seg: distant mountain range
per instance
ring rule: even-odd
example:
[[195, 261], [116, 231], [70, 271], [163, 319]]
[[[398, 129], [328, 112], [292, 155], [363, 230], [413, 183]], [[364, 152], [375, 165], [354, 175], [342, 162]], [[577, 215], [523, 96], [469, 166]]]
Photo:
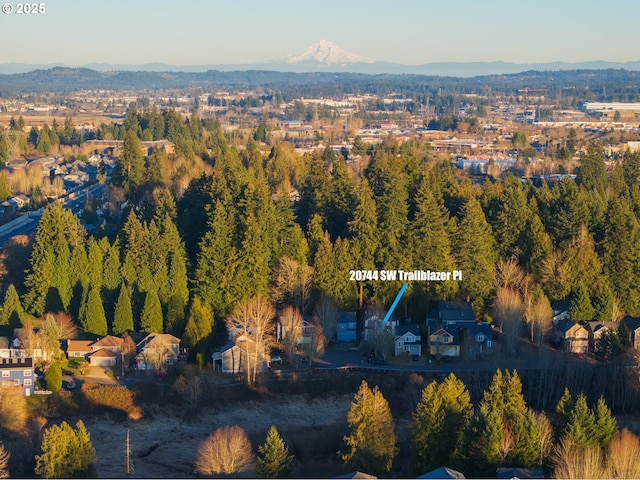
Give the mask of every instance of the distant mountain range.
[[436, 76], [467, 77], [491, 75], [511, 74], [532, 71], [596, 70], [621, 69], [632, 71], [640, 71], [640, 61], [623, 62], [594, 61], [573, 63], [565, 62], [531, 63], [521, 64], [500, 61], [492, 62], [441, 62], [418, 65], [406, 65], [389, 62], [380, 62], [349, 52], [326, 40], [321, 40], [298, 54], [290, 54], [276, 60], [249, 64], [203, 65], [173, 65], [162, 63], [150, 63], [137, 65], [119, 64], [93, 63], [82, 65], [69, 65], [62, 63], [42, 64], [10, 63], [0, 64], [0, 74], [17, 74], [60, 67], [79, 67], [102, 72], [130, 72], [134, 71], [157, 72], [196, 72], [218, 71], [222, 72], [263, 70], [267, 71], [300, 73], [305, 72], [327, 72], [373, 74], [414, 74]]

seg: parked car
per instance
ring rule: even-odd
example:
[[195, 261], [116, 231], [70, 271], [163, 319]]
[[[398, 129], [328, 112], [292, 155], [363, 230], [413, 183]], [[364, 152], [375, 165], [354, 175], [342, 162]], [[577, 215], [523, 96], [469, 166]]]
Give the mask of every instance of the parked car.
[[70, 391], [75, 389], [75, 382], [72, 380], [68, 380], [70, 381], [63, 380], [62, 385], [62, 387], [66, 390]]
[[75, 372], [72, 371], [67, 369], [63, 369], [62, 372], [63, 375], [74, 376], [75, 376]]

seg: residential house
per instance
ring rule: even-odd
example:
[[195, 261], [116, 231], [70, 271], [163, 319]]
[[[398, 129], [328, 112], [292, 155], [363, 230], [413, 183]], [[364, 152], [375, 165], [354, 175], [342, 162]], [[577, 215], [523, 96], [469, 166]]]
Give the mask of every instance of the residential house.
[[437, 317], [443, 327], [448, 329], [455, 328], [464, 328], [476, 324], [476, 315], [470, 303], [465, 301], [439, 301], [437, 309]]
[[87, 360], [89, 355], [95, 351], [91, 347], [95, 340], [73, 340], [69, 339], [67, 342], [67, 349], [66, 351], [68, 359], [73, 357], [78, 358], [82, 358]]
[[337, 314], [338, 318], [336, 324], [337, 334], [337, 338], [338, 342], [356, 342], [356, 324], [357, 324], [355, 312], [338, 312]]
[[[440, 301], [427, 317], [427, 326], [429, 330], [429, 346], [430, 354], [440, 357], [445, 356], [457, 357], [461, 355], [461, 347], [463, 342], [475, 341], [475, 332], [468, 335], [467, 330], [475, 328], [477, 324], [475, 312], [472, 307], [470, 302], [462, 301]], [[474, 345], [469, 350], [476, 356], [481, 345]], [[482, 342], [484, 348], [487, 339], [483, 337]]]
[[385, 324], [382, 319], [376, 315], [373, 315], [365, 320], [364, 325], [364, 341], [370, 341], [376, 333], [380, 333], [386, 330], [387, 331], [394, 335], [398, 325], [398, 321], [394, 319], [389, 319]]
[[[243, 335], [239, 335], [236, 339], [225, 344], [219, 351], [212, 354], [212, 359], [215, 369], [225, 373], [231, 373], [235, 374], [245, 372], [247, 360], [247, 349], [243, 347], [243, 342], [252, 341]], [[257, 366], [257, 371], [262, 372], [266, 371], [268, 367], [269, 361], [265, 354], [260, 359]]]
[[[301, 335], [298, 341], [298, 345], [308, 344], [311, 343], [315, 328], [309, 317], [305, 317], [302, 321], [301, 331]], [[284, 335], [283, 327], [279, 317], [276, 326], [276, 337], [277, 341], [281, 341]]]
[[15, 328], [13, 331], [13, 337], [11, 341], [10, 348], [14, 350], [14, 357], [19, 358], [29, 357], [38, 359], [43, 358], [43, 354], [42, 349], [38, 347], [37, 337], [35, 336], [38, 331], [38, 329], [29, 330], [24, 328]]
[[411, 356], [416, 355], [421, 356], [421, 342], [420, 327], [417, 325], [401, 325], [396, 328], [395, 335], [395, 356], [406, 354]]
[[177, 364], [178, 359], [180, 352], [180, 339], [170, 334], [150, 333], [137, 344], [138, 353], [135, 359], [138, 370], [160, 370], [165, 366], [172, 366]]
[[102, 348], [95, 351], [89, 355], [89, 359], [90, 365], [94, 366], [107, 367], [113, 367], [118, 363], [119, 356], [111, 350], [104, 348]]
[[636, 317], [626, 316], [621, 320], [625, 325], [629, 332], [631, 345], [636, 349], [640, 349], [640, 318]]
[[595, 351], [595, 346], [597, 342], [601, 339], [606, 332], [617, 332], [619, 322], [609, 322], [589, 321], [584, 326], [588, 332], [589, 344], [589, 349], [591, 352]]
[[505, 467], [499, 467], [496, 471], [496, 479], [542, 479], [546, 478], [544, 472], [543, 468], [527, 468]]
[[35, 380], [33, 363], [33, 359], [29, 357], [27, 358], [4, 358], [0, 359], [0, 386], [5, 387], [19, 387], [26, 397], [34, 394], [34, 384]]
[[445, 466], [443, 466], [436, 469], [426, 473], [417, 477], [419, 479], [441, 479], [439, 480], [448, 479], [465, 479], [466, 477], [460, 472], [452, 469]]
[[429, 353], [437, 358], [440, 358], [445, 356], [450, 357], [460, 357], [460, 344], [459, 339], [457, 336], [443, 328], [440, 328], [429, 335]]
[[124, 339], [110, 335], [97, 340], [89, 345], [93, 353], [103, 349], [109, 350], [118, 356], [122, 353], [124, 344]]
[[561, 347], [565, 352], [578, 353], [582, 354], [587, 353], [589, 346], [589, 335], [587, 330], [581, 325], [565, 318], [565, 319], [558, 321], [555, 326], [553, 334], [556, 344]]
[[465, 329], [464, 348], [464, 356], [471, 359], [475, 359], [490, 352], [493, 347], [494, 339], [492, 326], [486, 323], [482, 323], [473, 325]]
[[552, 316], [554, 324], [561, 320], [568, 318], [568, 314], [570, 303], [569, 301], [554, 301], [552, 304]]

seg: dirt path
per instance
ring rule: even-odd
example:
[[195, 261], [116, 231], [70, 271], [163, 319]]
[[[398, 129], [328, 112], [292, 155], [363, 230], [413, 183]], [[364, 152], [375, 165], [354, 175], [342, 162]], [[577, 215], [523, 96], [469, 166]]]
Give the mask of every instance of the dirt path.
[[230, 406], [218, 411], [211, 410], [205, 411], [191, 424], [179, 418], [163, 415], [144, 418], [138, 422], [113, 422], [108, 417], [87, 419], [85, 422], [98, 455], [97, 470], [99, 477], [126, 477], [124, 462], [126, 432], [129, 428], [135, 470], [133, 476], [141, 478], [155, 477], [160, 478], [193, 476], [192, 467], [199, 443], [216, 428], [228, 425], [238, 425], [246, 430], [256, 447], [264, 441], [264, 434], [271, 424], [275, 424], [285, 437], [290, 427], [316, 429], [323, 426], [346, 421], [346, 415], [354, 396], [341, 396], [308, 401], [301, 397], [294, 397], [286, 401], [260, 402], [247, 402], [234, 407]]

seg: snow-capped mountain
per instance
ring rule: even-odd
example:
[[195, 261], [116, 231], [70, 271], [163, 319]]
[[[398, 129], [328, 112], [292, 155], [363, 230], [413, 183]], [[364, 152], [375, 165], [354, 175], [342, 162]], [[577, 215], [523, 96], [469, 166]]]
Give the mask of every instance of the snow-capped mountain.
[[316, 63], [327, 66], [332, 65], [338, 65], [343, 66], [348, 64], [363, 63], [371, 64], [375, 62], [372, 59], [349, 52], [339, 47], [333, 43], [323, 39], [312, 45], [303, 52], [299, 54], [289, 54], [278, 61], [294, 65], [304, 63]]

